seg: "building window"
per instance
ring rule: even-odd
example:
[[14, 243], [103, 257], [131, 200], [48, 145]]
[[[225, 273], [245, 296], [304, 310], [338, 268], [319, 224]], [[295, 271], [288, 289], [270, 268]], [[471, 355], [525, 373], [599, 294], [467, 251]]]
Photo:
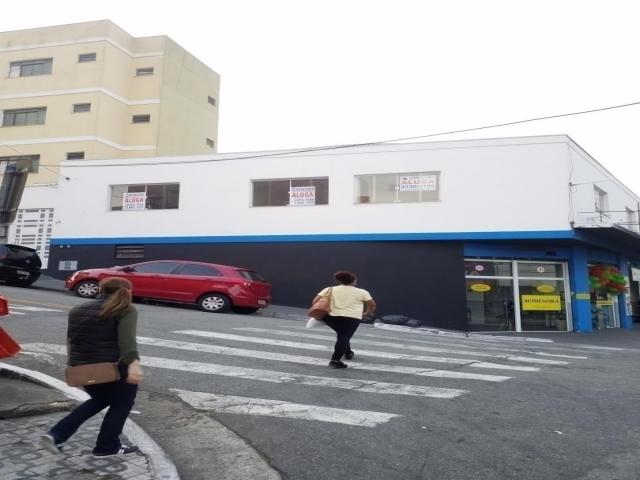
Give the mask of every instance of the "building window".
[[91, 103], [79, 103], [77, 104], [73, 104], [73, 113], [79, 113], [90, 112], [91, 108]]
[[115, 245], [115, 258], [144, 258], [144, 245]]
[[31, 76], [44, 75], [51, 74], [53, 60], [51, 57], [46, 59], [42, 59], [22, 61], [11, 62], [9, 76], [11, 78]]
[[179, 183], [172, 183], [170, 184], [147, 184], [125, 185], [114, 185], [110, 187], [110, 210], [139, 210], [162, 209], [177, 209], [179, 205]]
[[0, 157], [0, 163], [3, 169], [8, 165], [13, 165], [20, 170], [26, 168], [28, 169], [30, 173], [36, 173], [39, 171], [39, 167], [40, 155], [18, 155], [16, 156], [8, 156]]
[[252, 180], [253, 191], [252, 198], [252, 206], [301, 206], [324, 205], [328, 204], [328, 178], [304, 178], [272, 180]]
[[210, 148], [214, 148], [215, 143], [214, 142], [212, 139], [208, 138], [206, 140], [207, 147], [208, 145]]
[[132, 120], [133, 123], [149, 123], [150, 121], [150, 114], [142, 114], [140, 115], [133, 115]]
[[81, 160], [85, 158], [85, 152], [68, 152], [66, 155], [66, 159], [69, 160]]
[[83, 54], [79, 54], [78, 58], [78, 62], [81, 63], [88, 62], [92, 62], [96, 61], [96, 53], [85, 53]]
[[608, 216], [608, 196], [606, 192], [598, 187], [594, 185], [594, 197], [595, 211], [603, 215]]
[[136, 76], [149, 76], [154, 74], [154, 67], [145, 67], [143, 68], [137, 68], [136, 71]]
[[439, 200], [440, 180], [440, 172], [408, 172], [406, 173], [398, 173], [359, 175], [355, 176], [355, 203], [396, 203], [419, 202], [433, 202]]
[[211, 96], [208, 96], [208, 103], [212, 105], [212, 106], [216, 106], [216, 99]]
[[45, 123], [46, 113], [46, 107], [40, 107], [38, 108], [31, 108], [8, 110], [4, 110], [3, 115], [3, 127], [10, 126], [40, 125]]

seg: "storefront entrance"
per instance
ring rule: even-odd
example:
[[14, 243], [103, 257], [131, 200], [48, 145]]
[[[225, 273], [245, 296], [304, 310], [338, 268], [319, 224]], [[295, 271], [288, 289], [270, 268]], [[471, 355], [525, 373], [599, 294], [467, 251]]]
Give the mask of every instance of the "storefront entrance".
[[566, 294], [569, 290], [566, 272], [567, 268], [565, 262], [465, 259], [465, 276], [467, 288], [467, 311], [469, 331], [566, 331], [572, 329], [569, 300]]

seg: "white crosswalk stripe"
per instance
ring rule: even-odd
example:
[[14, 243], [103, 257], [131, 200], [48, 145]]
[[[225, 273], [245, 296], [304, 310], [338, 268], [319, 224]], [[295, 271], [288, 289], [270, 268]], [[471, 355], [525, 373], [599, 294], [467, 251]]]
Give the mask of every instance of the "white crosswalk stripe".
[[[326, 377], [307, 375], [276, 371], [238, 367], [216, 364], [164, 358], [145, 355], [142, 361], [142, 366], [197, 373], [254, 380], [258, 381], [282, 384], [294, 384], [343, 389], [369, 393], [416, 396], [447, 399], [454, 398], [468, 392], [467, 390], [414, 385], [335, 377]], [[49, 353], [66, 354], [66, 346], [42, 343], [31, 343], [23, 345], [24, 350], [42, 353]]]
[[[378, 358], [395, 359], [461, 365], [477, 368], [523, 371], [539, 371], [539, 368], [535, 367], [502, 364], [477, 361], [470, 359], [466, 359], [405, 354], [401, 354], [378, 351], [358, 350], [358, 355], [363, 356], [369, 356]], [[213, 338], [268, 345], [313, 350], [328, 351], [332, 351], [333, 347], [326, 345], [303, 343], [253, 337], [215, 332], [193, 330], [173, 331], [173, 333], [182, 334], [206, 338]]]
[[[144, 337], [138, 337], [138, 343], [146, 345], [227, 355], [255, 358], [278, 361], [323, 366], [327, 366], [327, 360], [318, 358], [273, 352], [259, 351], [212, 345]], [[349, 361], [349, 367], [359, 370], [371, 370], [440, 378], [452, 378], [474, 380], [481, 380], [493, 382], [502, 382], [512, 377], [442, 370], [392, 365], [368, 364]]]
[[[397, 348], [405, 350], [420, 351], [435, 353], [443, 353], [459, 355], [466, 355], [497, 358], [525, 363], [535, 363], [551, 365], [566, 365], [569, 363], [564, 361], [535, 358], [503, 354], [468, 351], [463, 350], [411, 345], [404, 343], [396, 343], [388, 341], [373, 341], [358, 339], [359, 344]], [[312, 334], [299, 334], [294, 332], [245, 327], [247, 328], [237, 328], [233, 330], [237, 330], [258, 333], [269, 333], [279, 335], [325, 340], [328, 336]]]
[[[452, 340], [447, 341], [440, 337], [435, 335], [429, 336], [422, 336], [418, 339], [412, 334], [409, 338], [407, 334], [402, 338], [390, 335], [387, 332], [374, 334], [367, 333], [361, 329], [357, 331], [356, 338], [359, 339], [362, 337], [369, 338], [373, 338], [385, 341], [389, 340], [409, 342], [415, 344], [425, 345], [450, 346], [460, 349], [487, 350], [497, 352], [513, 352], [524, 353], [529, 355], [544, 356], [559, 358], [576, 359], [587, 359], [588, 357], [581, 355], [574, 355], [551, 353], [540, 351], [540, 349], [567, 350], [557, 347], [541, 346], [535, 345], [536, 350], [517, 348], [508, 348], [508, 346], [489, 344], [485, 342], [467, 341], [465, 344], [463, 339], [458, 339], [454, 344]], [[291, 330], [299, 330], [309, 332], [309, 329], [304, 326], [285, 326]], [[335, 338], [335, 333], [327, 328], [321, 329], [313, 329], [317, 332], [325, 332]], [[242, 330], [242, 328], [237, 328], [237, 330]]]
[[23, 311], [34, 312], [62, 312], [65, 310], [58, 309], [54, 309], [42, 307], [29, 306], [25, 305], [15, 304], [11, 304], [9, 309], [25, 310]]
[[197, 410], [209, 410], [221, 413], [228, 413], [300, 419], [367, 427], [374, 427], [402, 415], [378, 412], [336, 408], [299, 404], [267, 399], [233, 396], [228, 396], [202, 392], [194, 392], [177, 389], [169, 389]]

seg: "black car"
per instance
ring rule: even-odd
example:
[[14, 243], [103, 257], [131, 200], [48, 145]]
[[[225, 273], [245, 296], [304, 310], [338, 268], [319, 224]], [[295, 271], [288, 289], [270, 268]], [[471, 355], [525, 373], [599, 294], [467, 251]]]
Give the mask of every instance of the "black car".
[[27, 287], [34, 283], [39, 277], [41, 273], [40, 269], [42, 264], [41, 260], [35, 249], [18, 245], [8, 244], [0, 244], [0, 281], [4, 281], [8, 285]]

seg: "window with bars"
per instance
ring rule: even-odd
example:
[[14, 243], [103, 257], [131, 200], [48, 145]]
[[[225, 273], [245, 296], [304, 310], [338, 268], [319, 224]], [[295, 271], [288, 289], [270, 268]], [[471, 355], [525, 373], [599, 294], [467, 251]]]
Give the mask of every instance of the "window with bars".
[[88, 62], [92, 62], [96, 61], [96, 57], [97, 57], [96, 53], [82, 53], [84, 54], [79, 54], [78, 58], [78, 62], [81, 63]]
[[90, 112], [91, 110], [91, 103], [79, 103], [77, 104], [73, 104], [73, 113], [81, 113]]
[[45, 123], [47, 107], [39, 107], [37, 108], [28, 108], [20, 109], [4, 110], [3, 115], [3, 127], [12, 126], [40, 125]]
[[144, 67], [142, 68], [137, 68], [136, 71], [136, 76], [149, 76], [154, 74], [154, 67]]
[[144, 258], [144, 245], [115, 245], [115, 258]]
[[140, 114], [138, 115], [133, 115], [132, 118], [132, 123], [149, 123], [151, 115], [149, 114]]
[[51, 74], [53, 59], [51, 58], [44, 59], [40, 59], [19, 61], [11, 62], [10, 65], [9, 77], [11, 78], [33, 76], [44, 75]]
[[161, 209], [177, 209], [179, 206], [179, 183], [171, 183], [169, 184], [146, 184], [124, 185], [114, 185], [110, 186], [110, 201], [109, 210], [121, 211]]

